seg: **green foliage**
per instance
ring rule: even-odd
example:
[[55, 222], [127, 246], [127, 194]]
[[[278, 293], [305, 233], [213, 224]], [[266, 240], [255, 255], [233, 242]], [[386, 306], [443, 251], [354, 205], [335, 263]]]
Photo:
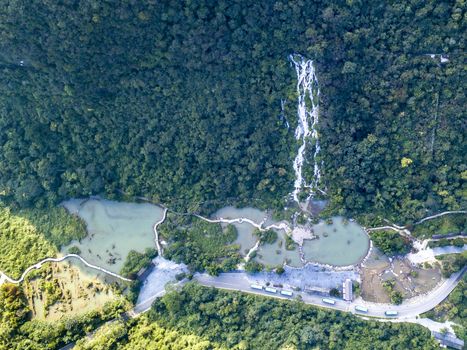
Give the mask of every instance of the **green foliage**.
[[467, 215], [463, 214], [450, 214], [430, 220], [428, 220], [420, 224], [414, 226], [412, 232], [413, 235], [419, 238], [428, 238], [434, 235], [446, 235], [448, 234], [466, 232], [467, 230]]
[[85, 238], [87, 235], [85, 223], [77, 216], [69, 214], [65, 208], [58, 206], [60, 207], [50, 207], [43, 209], [32, 208], [19, 210], [15, 212], [15, 215], [22, 217], [33, 223], [37, 230], [42, 233], [47, 240], [55, 245], [57, 249], [59, 249], [73, 240], [79, 240]]
[[173, 214], [169, 214], [165, 222], [159, 228], [161, 236], [169, 242], [168, 246], [165, 250], [164, 256], [169, 259], [187, 264], [192, 271], [206, 271], [211, 274], [215, 275], [221, 272], [235, 269], [241, 258], [239, 252], [240, 246], [232, 244], [237, 237], [237, 232], [229, 225], [224, 231], [221, 225], [209, 223], [192, 216], [184, 216]]
[[390, 295], [390, 299], [393, 304], [400, 305], [403, 301], [403, 296], [401, 292], [397, 291], [392, 291]]
[[84, 338], [77, 342], [74, 349], [79, 350], [97, 350], [104, 349], [133, 350], [137, 349], [152, 350], [168, 349], [173, 350], [227, 350], [226, 348], [220, 347], [216, 344], [197, 335], [189, 334], [185, 334], [181, 332], [161, 327], [156, 323], [150, 323], [146, 316], [141, 316], [137, 322], [126, 323], [119, 321], [107, 324], [101, 328], [90, 338]]
[[71, 246], [73, 247], [68, 248], [68, 253], [70, 254], [74, 254], [78, 255], [82, 253], [81, 252], [80, 248], [76, 246]]
[[336, 288], [332, 288], [330, 291], [330, 295], [337, 298], [340, 297], [341, 297], [341, 292]]
[[80, 316], [72, 318], [64, 318], [58, 321], [52, 323], [39, 321], [27, 321], [27, 316], [28, 308], [24, 300], [24, 296], [18, 287], [7, 284], [3, 284], [0, 288], [0, 348], [5, 349], [18, 350], [29, 349], [40, 350], [57, 349], [84, 336], [98, 327], [104, 322], [118, 317], [126, 309], [127, 305], [121, 300], [107, 304], [100, 310], [96, 310]]
[[253, 259], [251, 259], [247, 262], [246, 262], [244, 267], [246, 272], [251, 273], [256, 273], [260, 272], [264, 270], [264, 265], [261, 263]]
[[5, 283], [0, 286], [0, 348], [5, 349], [11, 339], [15, 336], [20, 325], [26, 321], [27, 314], [29, 311], [27, 304], [20, 288], [11, 284]]
[[59, 280], [56, 278], [54, 278], [50, 280], [41, 280], [39, 285], [39, 289], [43, 292], [44, 298], [44, 307], [47, 311], [49, 307], [53, 305], [62, 298], [62, 293], [59, 284]]
[[187, 284], [180, 293], [172, 292], [157, 300], [149, 314], [149, 318], [160, 326], [187, 334], [195, 334], [229, 349], [318, 349], [438, 349], [437, 345], [427, 329], [415, 324], [388, 323], [362, 320], [350, 314], [324, 310], [294, 301], [281, 301], [270, 298], [235, 292], [229, 292]]
[[438, 322], [444, 322], [448, 320], [460, 324], [456, 331], [456, 335], [466, 341], [467, 337], [466, 331], [467, 329], [467, 275], [464, 275], [462, 279], [456, 287], [447, 298], [433, 309], [420, 316], [430, 318]]
[[133, 250], [130, 251], [120, 272], [122, 276], [132, 279], [136, 279], [136, 275], [142, 268], [147, 267], [151, 264], [152, 259], [154, 259], [158, 254], [155, 248], [146, 248], [143, 254]]
[[[320, 83], [321, 99], [319, 128], [323, 179], [328, 190], [331, 211], [358, 214], [374, 211], [394, 221], [413, 221], [429, 212], [460, 208], [465, 202], [463, 132], [464, 90], [463, 3], [446, 0], [377, 2], [238, 1], [104, 2], [100, 4], [20, 0], [10, 3], [0, 15], [0, 62], [2, 73], [0, 88], [0, 192], [7, 200], [25, 206], [57, 203], [60, 199], [102, 193], [112, 196], [120, 189], [128, 196], [141, 194], [170, 206], [198, 211], [231, 202], [281, 208], [284, 196], [292, 190], [293, 169], [291, 159], [299, 146], [294, 141], [296, 106], [295, 73], [286, 59], [294, 51], [314, 60]], [[448, 54], [448, 63], [426, 55], [431, 52]], [[286, 101], [284, 113], [291, 125], [287, 128], [280, 111], [281, 99]], [[311, 176], [310, 167], [305, 167], [305, 176]]]
[[293, 239], [288, 235], [285, 235], [285, 246], [286, 250], [295, 250], [297, 246], [297, 245]]
[[374, 231], [370, 233], [370, 237], [374, 244], [378, 248], [388, 256], [399, 255], [404, 254], [408, 252], [410, 248], [410, 244], [408, 240], [397, 232], [390, 230], [380, 230], [378, 231]]
[[125, 297], [131, 304], [135, 305], [138, 299], [138, 296], [143, 284], [144, 283], [140, 280], [135, 280], [133, 281], [128, 283], [128, 286], [125, 292]]
[[361, 286], [359, 282], [354, 280], [352, 282], [353, 290], [353, 294], [355, 299], [359, 297], [361, 293]]
[[275, 272], [279, 275], [282, 275], [285, 271], [284, 267], [283, 266], [279, 266], [275, 268]]
[[[4, 206], [4, 203], [0, 201], [0, 269], [10, 275], [14, 278], [18, 278], [23, 271], [28, 267], [46, 257], [52, 257], [56, 255], [58, 249], [63, 245], [68, 244], [71, 240], [84, 238], [87, 235], [84, 223], [78, 218], [71, 215], [62, 207], [51, 207], [46, 210], [33, 208], [17, 210]], [[76, 248], [72, 252], [77, 253]]]
[[261, 245], [262, 244], [273, 244], [277, 241], [278, 237], [277, 232], [273, 230], [270, 230], [262, 231], [258, 229], [253, 230], [253, 235], [255, 235], [259, 240]]
[[430, 241], [428, 245], [431, 248], [442, 247], [449, 246], [462, 247], [467, 244], [467, 238], [456, 237], [458, 238], [450, 239], [442, 239], [435, 241]]
[[98, 329], [96, 333], [91, 337], [82, 339], [78, 341], [73, 349], [80, 350], [102, 350], [115, 348], [118, 343], [124, 338], [126, 338], [128, 332], [124, 322], [119, 320], [119, 321], [109, 323], [105, 325]]
[[401, 292], [396, 290], [395, 289], [395, 281], [394, 279], [390, 279], [383, 282], [383, 286], [388, 293], [390, 297], [390, 299], [392, 303], [397, 305], [401, 304], [403, 300], [403, 296]]
[[[294, 73], [286, 59], [292, 48], [283, 44], [296, 38], [277, 16], [272, 24], [269, 17], [257, 16], [264, 11], [273, 12], [273, 3], [236, 4], [209, 2], [103, 3], [96, 7], [91, 1], [79, 6], [66, 3], [19, 0], [0, 14], [0, 36], [2, 79], [0, 98], [2, 109], [0, 145], [0, 191], [5, 190], [7, 198], [23, 206], [98, 193], [112, 194], [120, 188], [128, 195], [144, 195], [158, 202], [185, 209], [200, 205], [212, 207], [234, 197], [237, 203], [247, 203], [253, 198], [276, 207], [282, 206], [282, 197], [290, 191], [293, 172], [289, 156], [295, 149], [293, 134], [279, 118], [280, 102], [294, 87]], [[286, 38], [271, 41], [274, 31], [279, 30]], [[35, 42], [34, 48], [24, 46], [32, 37]], [[293, 115], [291, 102], [287, 107], [287, 114]]]
[[47, 241], [43, 234], [36, 229], [31, 222], [24, 218], [13, 214], [10, 209], [0, 205], [0, 270], [14, 278], [19, 278], [22, 272], [28, 267], [44, 258], [55, 256], [57, 251], [53, 245]]
[[443, 277], [447, 278], [453, 273], [460, 271], [467, 263], [467, 251], [463, 252], [458, 254], [448, 254], [437, 256], [436, 255], [436, 259], [441, 261], [441, 268]]

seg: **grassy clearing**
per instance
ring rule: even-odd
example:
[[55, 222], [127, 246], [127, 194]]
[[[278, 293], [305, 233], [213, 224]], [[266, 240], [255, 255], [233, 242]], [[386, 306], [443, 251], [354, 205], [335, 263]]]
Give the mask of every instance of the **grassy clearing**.
[[107, 302], [111, 302], [123, 298], [118, 296], [116, 291], [111, 284], [105, 282], [100, 278], [98, 273], [90, 272], [86, 272], [81, 265], [76, 265], [69, 262], [55, 263], [44, 265], [41, 269], [29, 274], [22, 286], [25, 295], [32, 315], [35, 320], [53, 321], [61, 319], [65, 316], [70, 317], [77, 316], [96, 309], [102, 308]]

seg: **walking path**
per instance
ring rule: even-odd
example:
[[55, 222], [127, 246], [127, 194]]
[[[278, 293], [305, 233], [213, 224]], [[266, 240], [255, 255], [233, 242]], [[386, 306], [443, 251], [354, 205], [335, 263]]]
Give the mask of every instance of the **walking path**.
[[252, 220], [247, 218], [226, 219], [222, 218], [214, 219], [210, 219], [197, 214], [193, 214], [198, 218], [210, 223], [225, 223], [229, 224], [238, 223], [240, 224], [245, 222], [262, 231], [266, 231], [270, 229], [282, 229], [287, 232], [291, 231], [290, 227], [287, 223], [283, 222], [276, 224], [272, 224], [263, 228], [263, 225], [266, 220], [266, 218], [261, 222], [259, 224]]
[[465, 210], [459, 210], [457, 211], [446, 211], [441, 213], [426, 217], [415, 223], [416, 225], [435, 218], [450, 214], [467, 214], [467, 211]]
[[162, 256], [163, 254], [163, 250], [161, 245], [159, 241], [159, 235], [157, 229], [158, 226], [164, 222], [167, 216], [168, 209], [166, 208], [165, 207], [163, 214], [163, 216], [160, 221], [159, 221], [155, 223], [153, 228], [155, 236], [155, 242], [159, 256]]
[[91, 268], [105, 273], [109, 275], [125, 281], [132, 281], [132, 280], [107, 270], [103, 268], [92, 264], [88, 262], [80, 256], [76, 254], [68, 254], [64, 256], [57, 258], [46, 258], [35, 264], [29, 267], [24, 271], [19, 279], [14, 279], [5, 274], [4, 272], [0, 271], [0, 285], [6, 282], [17, 284], [23, 282], [25, 277], [29, 273], [33, 270], [41, 268], [44, 263], [53, 262], [61, 262], [71, 258], [77, 259], [84, 263], [87, 266]]

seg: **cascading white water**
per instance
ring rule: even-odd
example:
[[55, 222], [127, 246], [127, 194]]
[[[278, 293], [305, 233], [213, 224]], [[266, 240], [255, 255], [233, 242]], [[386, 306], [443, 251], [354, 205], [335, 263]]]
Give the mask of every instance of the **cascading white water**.
[[[295, 173], [294, 191], [292, 193], [293, 198], [298, 204], [299, 200], [299, 194], [302, 188], [309, 188], [311, 193], [310, 197], [319, 189], [318, 186], [321, 175], [320, 167], [317, 160], [317, 157], [320, 151], [320, 147], [317, 129], [317, 125], [319, 120], [319, 87], [313, 61], [305, 58], [300, 55], [295, 54], [289, 56], [290, 61], [292, 62], [295, 68], [297, 76], [298, 110], [298, 124], [295, 133], [296, 139], [302, 141], [293, 165]], [[314, 175], [310, 184], [307, 184], [303, 176], [303, 168], [305, 161], [305, 154], [307, 146], [311, 141], [314, 141], [314, 149], [313, 159]]]

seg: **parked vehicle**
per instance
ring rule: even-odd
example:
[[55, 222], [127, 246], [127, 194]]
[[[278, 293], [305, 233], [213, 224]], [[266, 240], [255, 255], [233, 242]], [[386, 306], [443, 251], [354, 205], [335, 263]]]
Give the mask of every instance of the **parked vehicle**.
[[368, 313], [368, 308], [361, 306], [357, 306], [359, 305], [355, 306], [355, 309], [357, 312]]
[[261, 285], [253, 284], [249, 286], [253, 289], [259, 290], [263, 290], [263, 287]]
[[335, 300], [327, 298], [324, 298], [322, 299], [323, 303], [324, 303], [332, 305], [335, 305], [336, 301], [335, 303]]
[[385, 312], [386, 317], [387, 316], [397, 316], [398, 314], [398, 312], [396, 311], [389, 311], [391, 310]]

